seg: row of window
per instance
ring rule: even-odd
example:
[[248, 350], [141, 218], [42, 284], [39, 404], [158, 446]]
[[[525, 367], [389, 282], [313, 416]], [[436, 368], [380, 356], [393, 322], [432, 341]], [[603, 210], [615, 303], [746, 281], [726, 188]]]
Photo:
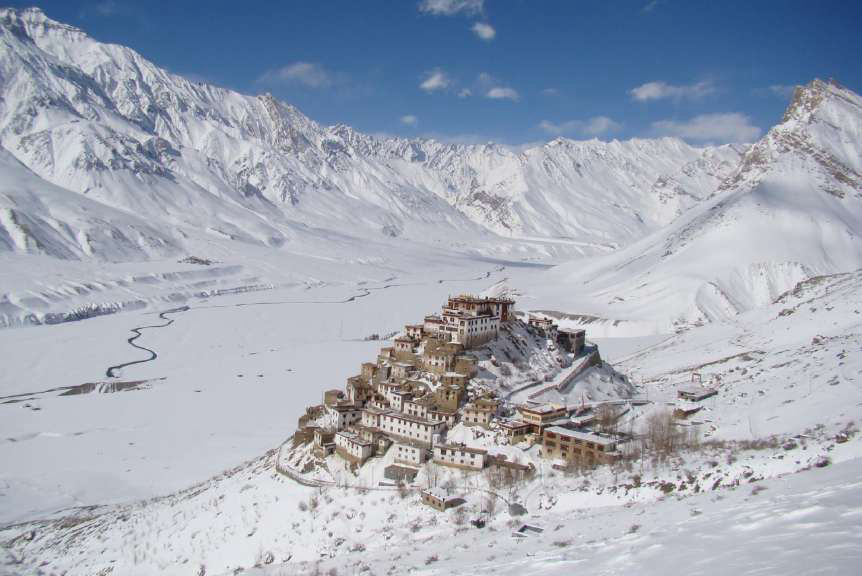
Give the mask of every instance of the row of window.
[[[474, 453], [468, 453], [463, 450], [448, 449], [448, 452], [451, 453], [450, 456], [455, 457], [459, 455], [463, 458], [465, 455], [472, 459], [476, 458], [478, 455]], [[445, 457], [447, 454], [447, 449], [443, 448], [439, 448], [440, 455]]]
[[[574, 450], [581, 447], [582, 443], [584, 449], [602, 452], [607, 448], [603, 445], [600, 445], [585, 441], [583, 442], [576, 440], [571, 445], [567, 439], [563, 439], [560, 448], [563, 450], [569, 449], [570, 450]], [[555, 441], [546, 440], [544, 445], [550, 448], [556, 448], [557, 445]]]
[[[399, 426], [407, 426], [410, 428], [419, 428], [423, 430], [427, 430], [431, 427], [427, 424], [419, 423], [410, 421], [405, 423], [405, 421], [398, 419]], [[385, 424], [390, 421], [387, 420], [388, 421], [384, 421], [384, 425]]]
[[382, 429], [386, 431], [404, 436], [415, 437], [422, 437], [421, 431], [408, 429], [398, 428], [394, 426], [383, 426]]

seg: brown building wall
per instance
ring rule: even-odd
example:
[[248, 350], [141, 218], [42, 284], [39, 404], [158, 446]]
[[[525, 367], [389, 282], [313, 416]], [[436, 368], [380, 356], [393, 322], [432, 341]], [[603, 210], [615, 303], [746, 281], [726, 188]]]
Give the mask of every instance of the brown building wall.
[[570, 463], [576, 461], [585, 462], [606, 463], [614, 460], [615, 456], [615, 452], [606, 452], [602, 450], [602, 446], [585, 440], [580, 440], [569, 438], [565, 441], [560, 435], [555, 434], [553, 438], [549, 438], [547, 431], [543, 438], [543, 443], [542, 452], [545, 457], [551, 459], [560, 459]]

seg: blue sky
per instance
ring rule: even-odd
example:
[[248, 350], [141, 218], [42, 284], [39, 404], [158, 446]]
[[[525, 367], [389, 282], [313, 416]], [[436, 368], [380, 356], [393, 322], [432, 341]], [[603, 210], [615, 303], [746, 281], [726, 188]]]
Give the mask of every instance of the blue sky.
[[862, 90], [862, 32], [862, 3], [854, 1], [781, 1], [729, 2], [669, 0], [612, 1], [468, 0], [210, 1], [200, 2], [33, 0], [12, 5], [39, 5], [51, 17], [80, 27], [98, 40], [124, 44], [171, 71], [248, 93], [272, 92], [323, 124], [346, 123], [366, 132], [435, 137], [450, 141], [496, 141], [516, 145], [557, 137], [608, 139], [676, 135], [695, 143], [754, 140], [780, 119], [794, 84], [833, 77], [856, 92]]

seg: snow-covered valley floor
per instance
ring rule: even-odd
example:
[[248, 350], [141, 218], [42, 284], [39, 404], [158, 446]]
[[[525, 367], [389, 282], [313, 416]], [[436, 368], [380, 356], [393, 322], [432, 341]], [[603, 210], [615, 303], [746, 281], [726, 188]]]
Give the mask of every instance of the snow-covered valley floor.
[[[124, 369], [121, 381], [148, 380], [141, 390], [62, 396], [47, 392], [25, 402], [2, 404], [3, 522], [47, 518], [34, 523], [20, 522], [0, 531], [10, 574], [42, 569], [45, 574], [196, 574], [202, 564], [211, 575], [270, 561], [265, 574], [313, 573], [318, 569], [375, 573], [521, 573], [563, 574], [582, 564], [608, 574], [657, 573], [685, 564], [694, 573], [722, 574], [744, 565], [764, 572], [809, 573], [817, 566], [836, 574], [859, 559], [858, 535], [848, 527], [858, 524], [860, 445], [853, 428], [862, 420], [862, 273], [837, 275], [805, 283], [762, 309], [674, 335], [602, 340], [618, 370], [629, 375], [652, 404], [626, 415], [630, 427], [674, 400], [676, 387], [689, 381], [692, 370], [718, 384], [720, 393], [689, 419], [700, 426], [705, 444], [666, 462], [638, 461], [573, 477], [545, 468], [534, 481], [516, 489], [529, 514], [519, 520], [545, 528], [542, 534], [514, 541], [510, 533], [515, 524], [501, 503], [484, 532], [460, 523], [454, 512], [440, 514], [422, 506], [415, 491], [403, 500], [398, 492], [305, 488], [274, 471], [275, 448], [293, 432], [297, 416], [327, 388], [338, 386], [378, 349], [380, 342], [362, 340], [372, 333], [387, 334], [436, 307], [448, 293], [482, 290], [503, 279], [521, 294], [522, 309], [549, 307], [576, 312], [569, 302], [543, 299], [533, 270], [476, 266], [458, 282], [450, 270], [359, 286], [339, 285], [224, 296], [194, 305], [166, 328], [147, 330], [137, 342], [159, 352], [156, 360]], [[160, 323], [151, 309], [47, 327], [0, 331], [4, 351], [3, 396], [104, 379], [106, 366], [144, 355], [126, 344], [131, 327]], [[487, 507], [482, 477], [457, 477], [468, 494], [467, 516]], [[42, 361], [46, 354], [63, 355], [69, 362]], [[229, 467], [232, 472], [198, 483]], [[58, 507], [88, 506], [57, 513]], [[444, 545], [454, 535], [458, 545]]]
[[[382, 343], [364, 338], [396, 332], [406, 320], [431, 312], [448, 293], [480, 290], [504, 276], [498, 265], [476, 263], [469, 267], [442, 267], [419, 275], [383, 278], [387, 282], [343, 281], [223, 296], [189, 302], [190, 310], [172, 314], [172, 325], [144, 330], [135, 343], [158, 353], [156, 360], [130, 366], [108, 379], [105, 373], [110, 366], [150, 356], [126, 343], [135, 327], [165, 324], [157, 313], [177, 306], [166, 305], [56, 325], [0, 330], [0, 463], [0, 523], [29, 518], [65, 507], [127, 501], [165, 494], [188, 486], [280, 444], [290, 435], [306, 406], [319, 401], [322, 390], [342, 385], [363, 361], [373, 358]], [[141, 386], [120, 392], [65, 395], [52, 389], [113, 380], [124, 382], [146, 381]]]

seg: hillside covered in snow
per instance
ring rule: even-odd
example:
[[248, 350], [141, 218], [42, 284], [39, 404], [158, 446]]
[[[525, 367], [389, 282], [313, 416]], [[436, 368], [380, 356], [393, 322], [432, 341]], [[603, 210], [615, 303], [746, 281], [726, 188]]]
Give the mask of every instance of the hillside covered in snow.
[[821, 275], [852, 271], [862, 267], [862, 97], [834, 83], [816, 80], [798, 89], [782, 121], [745, 153], [739, 166], [705, 201], [662, 230], [608, 256], [559, 266], [550, 273], [551, 280], [587, 313], [606, 319], [621, 321], [645, 331], [663, 332], [674, 327], [720, 320], [767, 305], [801, 281]]
[[[282, 576], [288, 574], [599, 574], [850, 573], [862, 558], [858, 525], [862, 506], [862, 159], [862, 97], [833, 81], [815, 80], [797, 89], [781, 121], [755, 143], [694, 147], [676, 138], [575, 141], [563, 138], [518, 150], [498, 144], [466, 145], [364, 134], [345, 125], [323, 126], [270, 94], [248, 95], [171, 74], [127, 47], [103, 43], [35, 8], [0, 10], [0, 575], [210, 575]], [[316, 477], [295, 473], [313, 460], [313, 435], [298, 449], [296, 422], [394, 342], [406, 322], [423, 319], [456, 294], [512, 297], [515, 319], [471, 352], [476, 373], [464, 374], [464, 401], [500, 400], [487, 426], [453, 419], [445, 441], [488, 453], [490, 465], [472, 469], [421, 464], [413, 481], [384, 478], [396, 452], [372, 456], [362, 468], [341, 464]], [[516, 419], [547, 409], [561, 439], [605, 438], [613, 458], [564, 462], [548, 449], [547, 428], [515, 436]], [[550, 319], [563, 331], [585, 327], [587, 347], [570, 358], [540, 322]], [[460, 501], [442, 511], [423, 502], [423, 490], [435, 488]]]
[[[104, 205], [147, 218], [167, 239], [164, 250], [191, 251], [197, 241], [227, 240], [273, 247], [284, 246], [316, 231], [349, 231], [350, 236], [378, 238], [395, 237], [425, 242], [453, 238], [452, 248], [481, 238], [492, 243], [496, 235], [568, 239], [566, 255], [601, 253], [630, 243], [666, 224], [706, 197], [736, 167], [744, 147], [694, 148], [677, 139], [578, 142], [560, 139], [519, 152], [494, 144], [468, 146], [365, 135], [343, 125], [324, 127], [269, 95], [248, 96], [167, 73], [126, 47], [98, 43], [80, 30], [52, 20], [38, 9], [3, 9], [0, 18], [0, 145], [41, 180]], [[33, 205], [7, 195], [0, 235], [4, 251], [112, 260], [149, 257], [153, 253], [142, 240], [136, 253], [117, 253], [86, 233], [73, 233], [82, 223], [57, 217], [31, 225], [38, 218]]]
[[[677, 391], [697, 371], [719, 391], [679, 425], [700, 431], [700, 439], [670, 454], [639, 451], [633, 442], [625, 458], [610, 466], [563, 471], [554, 469], [531, 448], [518, 456], [536, 459], [536, 475], [510, 484], [489, 473], [461, 474], [453, 470], [437, 479], [467, 500], [462, 507], [442, 513], [422, 504], [420, 494], [426, 480], [404, 489], [377, 484], [378, 479], [345, 472], [346, 481], [330, 486], [301, 486], [280, 471], [275, 450], [189, 488], [165, 496], [122, 505], [77, 507], [34, 521], [15, 523], [0, 530], [0, 572], [16, 573], [37, 566], [46, 574], [232, 574], [262, 575], [334, 573], [509, 574], [567, 574], [586, 557], [608, 574], [665, 573], [677, 562], [702, 563], [702, 573], [720, 575], [728, 564], [745, 571], [757, 566], [767, 573], [795, 573], [819, 566], [848, 568], [861, 559], [853, 520], [860, 511], [859, 466], [862, 445], [858, 431], [862, 361], [858, 353], [862, 320], [862, 274], [834, 275], [802, 284], [770, 306], [679, 334], [616, 361], [615, 368], [633, 376], [637, 393], [650, 399], [625, 414], [621, 429], [647, 431], [652, 416], [675, 406]], [[511, 501], [525, 506], [528, 515], [511, 514]], [[763, 545], [781, 543], [775, 553], [763, 555]], [[540, 529], [516, 536], [525, 523]], [[482, 529], [468, 523], [475, 518], [486, 518]], [[467, 440], [471, 430], [455, 429]]]

